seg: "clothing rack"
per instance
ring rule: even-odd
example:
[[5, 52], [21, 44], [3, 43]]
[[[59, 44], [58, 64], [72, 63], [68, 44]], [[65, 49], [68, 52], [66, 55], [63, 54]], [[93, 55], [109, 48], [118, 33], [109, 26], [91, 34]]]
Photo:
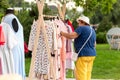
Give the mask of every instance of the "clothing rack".
[[60, 4], [58, 4], [58, 8], [57, 6], [59, 14], [61, 19], [64, 20], [66, 11], [66, 3], [64, 3], [61, 9]]
[[[37, 5], [39, 14], [38, 19], [38, 25], [36, 33], [36, 36], [34, 42], [34, 48], [33, 48], [31, 61], [29, 74], [28, 78], [29, 76], [29, 80], [34, 80], [35, 76], [34, 69], [35, 62], [34, 64], [36, 54], [37, 46], [38, 46], [38, 42], [40, 31], [43, 31], [44, 39], [45, 39], [44, 42], [46, 45], [47, 49], [48, 57], [50, 63], [50, 67], [52, 65], [51, 61], [51, 57], [50, 50], [48, 44], [48, 39], [46, 33], [45, 25], [43, 17], [53, 18], [57, 18], [58, 16], [43, 15], [44, 0], [38, 1], [40, 0], [36, 0]], [[61, 11], [60, 4], [58, 8], [59, 14], [61, 19], [64, 20], [64, 18], [66, 7], [62, 8], [64, 9], [62, 10]], [[55, 77], [52, 79], [56, 80], [54, 70], [53, 68], [52, 72], [54, 73], [53, 77]], [[65, 4], [64, 6], [66, 6]], [[40, 30], [41, 29], [43, 30]]]
[[55, 16], [47, 15], [43, 15], [43, 17], [52, 18], [57, 18], [59, 16]]
[[[33, 49], [31, 62], [29, 76], [29, 80], [32, 80], [36, 77], [34, 71], [34, 65], [36, 64], [34, 64], [36, 53], [38, 42], [40, 31], [43, 31], [43, 35], [45, 40], [44, 41], [45, 44], [47, 48], [48, 58], [51, 66], [52, 64], [51, 63], [51, 59], [50, 50], [48, 44], [48, 39], [46, 33], [45, 25], [43, 17], [44, 17], [43, 14], [44, 0], [40, 1], [37, 0], [37, 4], [39, 13], [38, 20], [38, 25], [37, 29], [36, 36], [34, 43], [34, 48]], [[43, 30], [40, 30], [41, 29]], [[48, 77], [48, 76], [47, 75], [47, 77]]]
[[59, 21], [60, 17], [59, 16], [55, 16], [47, 15], [43, 15], [44, 19], [48, 19], [53, 20], [58, 19]]
[[38, 20], [38, 25], [36, 33], [36, 37], [34, 41], [34, 48], [33, 48], [31, 61], [29, 75], [29, 80], [33, 80], [34, 77], [35, 79], [34, 66], [36, 64], [34, 64], [36, 53], [37, 48], [38, 44], [39, 35], [40, 33], [40, 29], [43, 29], [40, 27], [44, 26], [43, 19], [43, 13], [42, 15], [43, 12], [44, 0], [42, 0], [40, 3], [38, 0], [37, 1], [36, 0], [38, 9], [39, 13]]

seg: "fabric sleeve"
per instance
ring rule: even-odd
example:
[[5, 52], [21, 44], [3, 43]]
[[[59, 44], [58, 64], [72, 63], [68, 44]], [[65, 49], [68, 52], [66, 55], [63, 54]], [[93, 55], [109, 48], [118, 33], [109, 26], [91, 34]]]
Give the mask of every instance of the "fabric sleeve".
[[82, 32], [82, 27], [78, 27], [75, 31], [79, 36]]

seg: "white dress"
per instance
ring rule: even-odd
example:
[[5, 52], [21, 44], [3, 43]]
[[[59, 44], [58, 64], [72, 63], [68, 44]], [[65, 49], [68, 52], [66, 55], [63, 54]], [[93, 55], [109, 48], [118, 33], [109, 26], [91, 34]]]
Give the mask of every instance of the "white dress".
[[[3, 18], [3, 22], [4, 22], [10, 25], [10, 27], [14, 33], [15, 37], [16, 36], [18, 43], [12, 50], [14, 62], [15, 63], [14, 67], [15, 73], [21, 75], [24, 79], [25, 77], [25, 61], [24, 46], [24, 40], [23, 31], [23, 27], [16, 16], [12, 14], [8, 14]], [[18, 30], [16, 33], [14, 30], [12, 24], [13, 19], [17, 19], [16, 20], [18, 24]]]
[[8, 24], [2, 22], [1, 24], [3, 28], [3, 31], [5, 39], [5, 44], [1, 46], [0, 47], [0, 55], [2, 66], [2, 72], [3, 74], [14, 73], [15, 71], [14, 70], [14, 66], [13, 55], [12, 50], [17, 44], [17, 40], [14, 34], [14, 33]]

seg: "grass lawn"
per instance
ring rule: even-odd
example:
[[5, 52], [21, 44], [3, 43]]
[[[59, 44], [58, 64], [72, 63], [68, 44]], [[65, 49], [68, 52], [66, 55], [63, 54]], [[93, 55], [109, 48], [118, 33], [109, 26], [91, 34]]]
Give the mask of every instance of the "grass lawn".
[[[95, 60], [93, 68], [92, 77], [94, 79], [117, 79], [115, 80], [120, 79], [120, 51], [115, 50], [111, 50], [109, 49], [109, 45], [107, 44], [97, 44], [96, 51], [97, 51], [97, 55]], [[27, 76], [29, 72], [30, 62], [30, 58], [26, 58], [25, 60], [26, 64], [25, 63], [26, 69], [26, 74]], [[73, 71], [68, 71], [67, 73], [67, 77], [71, 77], [72, 74], [70, 73]]]
[[109, 45], [107, 44], [98, 44], [96, 48], [97, 54], [94, 64], [93, 68], [92, 77], [92, 78], [96, 78], [99, 79], [97, 78], [102, 79], [100, 78], [105, 79], [120, 79], [120, 51], [116, 50], [111, 50], [109, 49]]

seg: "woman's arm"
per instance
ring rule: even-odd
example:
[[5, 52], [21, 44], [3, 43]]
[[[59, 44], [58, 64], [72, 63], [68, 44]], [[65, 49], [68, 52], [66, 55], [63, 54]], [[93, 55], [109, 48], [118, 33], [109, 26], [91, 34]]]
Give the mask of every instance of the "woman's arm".
[[66, 33], [61, 31], [60, 34], [65, 37], [69, 39], [74, 39], [78, 37], [79, 35], [75, 32], [70, 33]]

